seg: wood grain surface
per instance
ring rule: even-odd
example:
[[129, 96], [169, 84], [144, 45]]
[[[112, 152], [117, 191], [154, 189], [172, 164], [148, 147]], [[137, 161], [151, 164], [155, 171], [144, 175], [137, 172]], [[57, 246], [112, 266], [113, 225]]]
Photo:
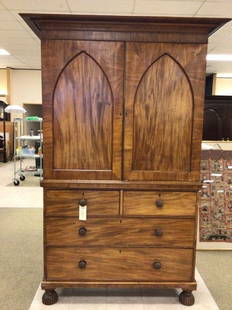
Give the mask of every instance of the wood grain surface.
[[54, 169], [61, 169], [96, 170], [111, 170], [112, 164], [112, 138], [113, 130], [112, 126], [113, 122], [112, 116], [113, 108], [113, 96], [110, 84], [104, 72], [94, 58], [85, 52], [81, 52], [66, 64], [59, 76], [54, 92]]
[[[164, 249], [154, 248], [150, 249], [142, 248], [122, 248], [118, 249], [112, 248], [101, 248], [97, 249], [83, 248], [61, 248], [47, 247], [47, 280], [67, 280], [96, 281], [100, 280], [109, 281], [167, 281], [192, 281], [192, 270], [193, 250], [189, 249]], [[153, 269], [153, 262], [161, 262], [161, 269]], [[84, 261], [87, 263], [86, 268], [79, 269], [79, 261]]]
[[44, 162], [45, 178], [64, 179], [121, 179], [121, 157], [123, 86], [124, 54], [124, 43], [109, 42], [69, 41], [65, 40], [51, 41], [42, 41], [42, 63], [44, 138]]
[[185, 192], [197, 192], [201, 189], [202, 185], [200, 181], [196, 182], [180, 181], [136, 181], [98, 180], [65, 180], [45, 179], [47, 180], [42, 180], [41, 185], [46, 189], [78, 189], [87, 190], [85, 189], [100, 190], [124, 190], [155, 191], [163, 191], [170, 192], [174, 191]]
[[24, 13], [20, 15], [38, 36], [42, 39], [46, 39], [87, 40], [119, 41], [172, 42], [185, 43], [189, 42], [202, 43], [207, 43], [208, 36], [216, 31], [220, 27], [231, 19], [225, 18], [213, 18], [167, 17], [145, 16], [128, 16], [84, 15], [38, 14]]
[[195, 181], [199, 180], [200, 149], [201, 145], [203, 114], [203, 103], [205, 72], [206, 45], [187, 44], [183, 45], [160, 43], [126, 43], [126, 78], [125, 107], [126, 113], [125, 117], [124, 160], [124, 178], [130, 180], [182, 180]]
[[75, 288], [79, 287], [96, 288], [100, 287], [111, 288], [141, 288], [166, 289], [181, 288], [187, 290], [196, 290], [197, 284], [195, 280], [190, 282], [186, 281], [164, 281], [161, 282], [155, 281], [127, 281], [122, 282], [118, 281], [66, 281], [62, 280], [54, 281], [47, 281], [43, 280], [41, 284], [41, 289], [51, 289], [63, 287], [64, 288]]
[[[110, 247], [119, 246], [140, 246], [189, 247], [193, 247], [194, 243], [195, 223], [194, 219], [146, 219], [145, 222], [143, 218], [131, 219], [126, 218], [114, 219], [105, 219], [107, 218], [95, 219], [91, 218], [86, 221], [80, 221], [76, 218], [56, 218], [52, 217], [45, 220], [46, 229], [45, 227], [47, 246], [106, 246]], [[79, 230], [81, 229], [85, 229], [85, 235], [80, 235]], [[162, 235], [157, 235], [157, 233]]]
[[[126, 216], [174, 216], [196, 216], [196, 193], [174, 192], [150, 192], [146, 191], [142, 192], [136, 191], [124, 191], [124, 198], [123, 206], [124, 204], [123, 214]], [[163, 200], [163, 207], [157, 207], [156, 205], [157, 200]]]
[[177, 61], [168, 54], [163, 54], [147, 68], [138, 84], [134, 100], [134, 117], [133, 140], [132, 169], [137, 170], [166, 171], [189, 171], [191, 162], [191, 145], [192, 123], [193, 99], [191, 85], [183, 69]]
[[87, 203], [87, 216], [119, 216], [119, 191], [106, 191], [66, 190], [45, 190], [45, 215], [50, 216], [74, 216], [79, 218], [79, 202], [81, 199], [85, 199]]

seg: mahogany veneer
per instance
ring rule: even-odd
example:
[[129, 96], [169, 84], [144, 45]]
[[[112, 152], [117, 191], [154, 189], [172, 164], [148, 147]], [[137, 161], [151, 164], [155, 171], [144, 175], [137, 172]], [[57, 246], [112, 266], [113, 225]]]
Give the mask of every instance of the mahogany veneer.
[[[179, 298], [181, 303], [188, 306], [194, 303], [192, 291], [197, 288], [194, 276], [197, 215], [196, 204], [197, 192], [200, 187], [199, 174], [203, 111], [206, 56], [208, 36], [229, 20], [226, 19], [146, 17], [20, 14], [42, 41], [42, 64], [44, 139], [44, 247], [44, 279], [41, 286], [45, 291], [42, 302], [48, 305], [56, 302], [58, 298], [55, 287], [88, 287], [92, 286], [125, 287], [183, 288]], [[79, 218], [79, 207], [87, 205], [87, 219]]]

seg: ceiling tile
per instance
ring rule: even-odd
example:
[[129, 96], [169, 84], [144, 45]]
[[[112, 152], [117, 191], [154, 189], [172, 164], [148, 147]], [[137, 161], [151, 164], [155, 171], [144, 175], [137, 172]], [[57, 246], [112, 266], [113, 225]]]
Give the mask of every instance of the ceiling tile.
[[22, 39], [26, 38], [25, 39], [29, 38], [33, 40], [30, 36], [28, 32], [26, 31], [11, 30], [5, 31], [6, 30], [1, 30], [0, 33], [0, 43], [3, 38], [10, 39]]
[[15, 18], [11, 12], [7, 10], [1, 10], [1, 7], [0, 9], [0, 19], [3, 21], [14, 21], [15, 19]]
[[69, 6], [72, 12], [75, 13], [81, 12], [81, 13], [85, 12], [86, 13], [108, 13], [132, 13], [133, 10], [134, 0], [115, 0], [117, 1], [101, 0], [96, 1], [90, 0], [68, 0]]
[[24, 12], [25, 11], [38, 11], [49, 12], [53, 11], [62, 12], [69, 12], [69, 9], [67, 4], [65, 0], [46, 0], [48, 1], [42, 0], [14, 0], [1, 0], [0, 3], [6, 7], [7, 9], [12, 10]]
[[[18, 12], [57, 13], [67, 14], [71, 12], [73, 14], [81, 13], [123, 15], [143, 15], [174, 16], [187, 16], [232, 17], [232, 0], [134, 0], [120, 0], [116, 1], [110, 0], [48, 0], [0, 0], [0, 48], [5, 48], [10, 52], [10, 56], [4, 56], [0, 57], [0, 66], [9, 66], [17, 68], [40, 68], [41, 64], [40, 53], [40, 41], [18, 14]], [[226, 25], [209, 38], [208, 53], [232, 53], [232, 22]], [[232, 72], [232, 62], [208, 62], [207, 67], [207, 72]], [[135, 10], [132, 9], [135, 1]]]
[[216, 2], [211, 1], [205, 2], [197, 13], [196, 17], [197, 16], [199, 16], [226, 17], [232, 17], [232, 1], [228, 0], [224, 0], [222, 1], [214, 1]]
[[166, 1], [146, 0], [137, 0], [135, 4], [135, 5], [134, 13], [145, 13], [149, 15], [165, 14], [168, 15], [176, 14], [178, 15], [187, 14], [191, 16], [195, 14], [200, 7], [202, 5], [203, 1], [186, 1], [188, 2], [170, 0]]
[[9, 48], [7, 49], [9, 53], [13, 55], [17, 55], [17, 57], [24, 58], [36, 57], [40, 58], [41, 54], [41, 52], [40, 48], [34, 49], [28, 48], [27, 50], [24, 46], [24, 49], [14, 48], [16, 49], [12, 48]]
[[1, 19], [1, 13], [0, 16], [0, 30], [10, 31], [13, 30], [18, 30], [23, 31], [24, 29], [22, 25], [16, 20], [10, 21], [5, 21]]
[[[6, 10], [5, 6], [0, 3], [0, 10]], [[1, 2], [2, 2], [2, 1], [1, 0]]]
[[0, 67], [12, 66], [19, 65], [23, 65], [23, 62], [17, 59], [16, 57], [12, 56], [0, 56]]

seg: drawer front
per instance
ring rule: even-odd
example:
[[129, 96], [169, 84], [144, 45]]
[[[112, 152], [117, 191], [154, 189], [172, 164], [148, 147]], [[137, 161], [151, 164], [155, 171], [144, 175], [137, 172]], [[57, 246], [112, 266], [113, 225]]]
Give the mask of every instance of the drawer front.
[[133, 216], [159, 216], [163, 215], [174, 216], [194, 216], [196, 213], [196, 193], [186, 192], [161, 192], [163, 193], [155, 192], [129, 191], [125, 191], [123, 203], [124, 207], [124, 215]]
[[144, 219], [95, 219], [91, 218], [86, 221], [80, 221], [74, 218], [46, 218], [46, 235], [47, 245], [56, 246], [144, 246], [193, 247], [194, 240], [195, 224], [194, 220], [188, 219], [152, 219], [148, 218], [145, 222]]
[[85, 199], [87, 204], [87, 216], [115, 216], [119, 215], [119, 191], [95, 191], [73, 190], [45, 190], [45, 215], [50, 216], [79, 216], [79, 201]]
[[85, 248], [61, 248], [49, 247], [47, 250], [47, 280], [83, 281], [168, 281], [192, 281], [193, 250], [189, 249], [160, 249], [122, 248], [118, 249], [110, 248], [95, 248], [91, 249]]

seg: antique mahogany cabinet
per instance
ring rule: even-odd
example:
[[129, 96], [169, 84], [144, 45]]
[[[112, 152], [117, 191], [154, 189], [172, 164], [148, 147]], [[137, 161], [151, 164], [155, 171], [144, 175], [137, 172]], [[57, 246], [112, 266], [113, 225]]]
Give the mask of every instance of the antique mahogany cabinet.
[[199, 168], [202, 128], [206, 58], [208, 36], [229, 20], [223, 19], [99, 16], [21, 14], [24, 19], [42, 41], [42, 73], [44, 136], [44, 240], [44, 278], [42, 283], [44, 304], [54, 304], [58, 298], [55, 287], [126, 287], [179, 288], [183, 290], [179, 297], [180, 303], [191, 306], [194, 302], [192, 291], [196, 289], [196, 282], [194, 277], [197, 215], [196, 202], [199, 187]]

